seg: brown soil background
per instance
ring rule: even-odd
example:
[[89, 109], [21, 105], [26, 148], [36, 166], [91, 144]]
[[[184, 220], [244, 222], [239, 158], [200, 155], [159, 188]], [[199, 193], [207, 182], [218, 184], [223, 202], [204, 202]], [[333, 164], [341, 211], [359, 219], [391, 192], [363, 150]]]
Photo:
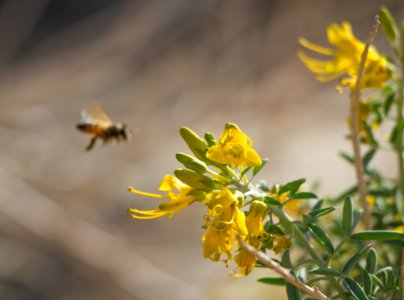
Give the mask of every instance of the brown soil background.
[[[34, 2], [19, 0], [4, 2], [0, 14], [0, 222], [0, 299], [98, 299], [286, 299], [283, 290], [254, 282], [257, 278], [272, 274], [265, 270], [255, 270], [250, 276], [240, 279], [231, 278], [223, 264], [203, 260], [201, 245], [203, 207], [195, 205], [169, 219], [134, 221], [126, 214], [126, 207], [155, 208], [157, 201], [127, 193], [127, 186], [133, 186], [148, 191], [155, 191], [163, 175], [179, 166], [174, 156], [177, 151], [188, 151], [177, 133], [180, 126], [188, 126], [200, 134], [209, 131], [218, 136], [226, 122], [235, 122], [254, 140], [256, 150], [271, 161], [260, 175], [270, 183], [283, 182], [303, 177], [311, 184], [320, 180], [320, 195], [336, 194], [353, 182], [353, 170], [337, 156], [337, 151], [351, 148], [344, 138], [348, 105], [347, 94], [337, 95], [334, 83], [324, 84], [317, 83], [296, 57], [298, 36], [326, 45], [325, 29], [328, 23], [350, 20], [359, 39], [365, 39], [380, 5], [387, 5], [398, 20], [404, 17], [404, 3], [400, 1], [331, 1], [309, 0], [197, 1], [191, 0], [123, 1], [73, 22], [59, 30], [51, 30], [28, 47], [23, 48], [48, 1]], [[137, 132], [129, 143], [102, 147], [98, 145], [88, 154], [84, 150], [88, 137], [75, 130], [82, 108], [95, 101], [101, 102], [114, 119], [128, 123]], [[388, 155], [376, 157], [384, 170], [394, 170]], [[387, 48], [380, 32], [375, 42], [383, 49]]]

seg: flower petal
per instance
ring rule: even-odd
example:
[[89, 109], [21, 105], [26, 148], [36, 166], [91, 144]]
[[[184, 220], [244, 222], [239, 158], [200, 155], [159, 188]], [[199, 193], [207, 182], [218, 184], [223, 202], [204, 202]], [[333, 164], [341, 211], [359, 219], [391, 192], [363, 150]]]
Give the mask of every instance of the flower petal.
[[260, 157], [257, 152], [253, 149], [251, 148], [247, 148], [244, 153], [244, 158], [247, 163], [246, 164], [246, 165], [251, 166], [260, 166], [262, 163], [262, 161]]
[[228, 163], [226, 158], [218, 144], [211, 146], [206, 153], [206, 157], [211, 160], [222, 164], [226, 164]]
[[129, 212], [131, 217], [135, 219], [143, 219], [141, 220], [153, 219], [158, 218], [167, 214], [167, 212], [165, 212], [158, 210], [141, 210], [130, 208], [129, 207], [127, 211]]
[[141, 195], [149, 197], [158, 198], [168, 198], [168, 196], [157, 194], [145, 192], [137, 190], [131, 187], [129, 187], [128, 190], [130, 192]]
[[323, 47], [316, 44], [312, 43], [307, 40], [303, 38], [299, 38], [298, 42], [304, 47], [320, 54], [331, 56], [336, 54], [336, 51], [332, 49]]

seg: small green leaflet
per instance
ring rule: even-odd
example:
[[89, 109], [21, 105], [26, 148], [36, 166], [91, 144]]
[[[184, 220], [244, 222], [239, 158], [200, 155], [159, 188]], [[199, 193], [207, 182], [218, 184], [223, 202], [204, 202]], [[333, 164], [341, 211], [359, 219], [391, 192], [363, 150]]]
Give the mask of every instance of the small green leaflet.
[[350, 291], [353, 296], [358, 300], [369, 300], [369, 299], [362, 288], [360, 286], [357, 282], [347, 277], [348, 278], [344, 278], [344, 281], [346, 285]]
[[264, 277], [266, 278], [261, 278], [257, 280], [257, 281], [262, 283], [274, 285], [279, 286], [284, 286], [286, 283], [284, 278], [278, 277]]
[[289, 182], [282, 186], [281, 187], [278, 193], [279, 195], [288, 192], [292, 192], [297, 191], [300, 186], [305, 182], [305, 179], [300, 179], [293, 181]]
[[395, 240], [404, 240], [404, 233], [400, 233], [395, 231], [371, 230], [367, 231], [364, 231], [356, 233], [351, 236], [351, 239], [356, 240], [363, 240], [361, 241], [368, 240], [380, 241]]

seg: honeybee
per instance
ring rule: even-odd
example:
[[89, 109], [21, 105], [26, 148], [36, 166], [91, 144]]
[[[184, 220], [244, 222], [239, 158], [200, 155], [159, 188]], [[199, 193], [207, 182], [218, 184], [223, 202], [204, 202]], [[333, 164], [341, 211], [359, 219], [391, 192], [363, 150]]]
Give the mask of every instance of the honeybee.
[[104, 144], [109, 142], [114, 139], [119, 143], [122, 140], [128, 141], [131, 136], [131, 132], [127, 125], [123, 123], [118, 122], [114, 122], [104, 110], [101, 105], [97, 103], [93, 103], [82, 111], [82, 119], [77, 125], [78, 130], [92, 135], [86, 148], [87, 151], [91, 150], [95, 144], [96, 140], [99, 139], [103, 140]]

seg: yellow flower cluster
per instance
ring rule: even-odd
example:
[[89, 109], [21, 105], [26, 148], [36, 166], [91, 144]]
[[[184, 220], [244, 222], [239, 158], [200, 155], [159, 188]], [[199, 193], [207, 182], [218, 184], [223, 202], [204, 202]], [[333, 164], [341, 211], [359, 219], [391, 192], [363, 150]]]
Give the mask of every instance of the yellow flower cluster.
[[[329, 25], [327, 29], [327, 35], [329, 43], [336, 49], [326, 48], [312, 43], [303, 38], [299, 38], [299, 43], [304, 47], [319, 54], [331, 57], [328, 61], [311, 58], [306, 55], [304, 51], [299, 51], [298, 56], [308, 69], [314, 73], [319, 81], [325, 82], [340, 78], [344, 75], [348, 75], [340, 80], [339, 90], [345, 87], [353, 88], [355, 84], [361, 59], [365, 44], [357, 39], [353, 34], [351, 26], [348, 22], [344, 22], [340, 25], [336, 24]], [[364, 71], [361, 89], [370, 88], [382, 88], [386, 82], [390, 79], [392, 73], [385, 57], [379, 55], [375, 48], [370, 47]]]
[[[207, 210], [202, 228], [206, 231], [202, 237], [203, 256], [213, 261], [223, 261], [227, 266], [233, 258], [238, 268], [237, 276], [242, 276], [250, 273], [256, 264], [256, 259], [251, 255], [239, 247], [237, 239], [237, 234], [251, 245], [258, 249], [273, 249], [275, 253], [280, 253], [282, 249], [290, 247], [290, 241], [280, 233], [273, 234], [264, 230], [264, 223], [268, 213], [268, 207], [262, 199], [264, 195], [255, 190], [246, 177], [246, 175], [251, 168], [262, 168], [263, 161], [254, 149], [251, 139], [241, 131], [237, 125], [228, 123], [218, 142], [210, 133], [205, 135], [206, 141], [187, 128], [182, 128], [180, 133], [189, 147], [196, 157], [181, 153], [176, 154], [177, 159], [187, 168], [174, 170], [174, 175], [166, 175], [160, 185], [159, 190], [167, 194], [156, 194], [140, 191], [133, 188], [128, 190], [139, 195], [157, 198], [168, 199], [153, 210], [141, 210], [129, 207], [128, 211], [133, 219], [151, 219], [165, 216], [169, 217], [193, 203], [198, 202], [206, 206]], [[214, 167], [216, 171], [210, 170]]]

